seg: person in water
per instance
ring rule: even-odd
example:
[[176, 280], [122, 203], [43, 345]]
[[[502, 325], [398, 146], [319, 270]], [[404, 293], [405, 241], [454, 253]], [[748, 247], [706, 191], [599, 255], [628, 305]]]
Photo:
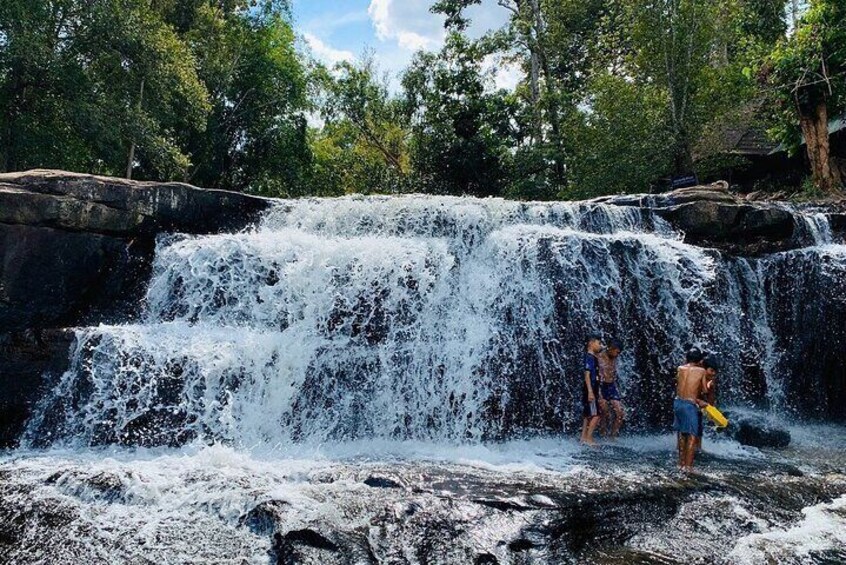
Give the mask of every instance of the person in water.
[[[720, 368], [720, 362], [713, 353], [705, 355], [701, 364], [705, 373], [705, 389], [701, 397], [706, 403], [713, 405], [716, 400], [716, 376]], [[702, 448], [704, 425], [704, 417], [700, 410], [699, 419], [699, 436], [696, 442], [696, 451], [700, 452]]]
[[[601, 434], [613, 438], [617, 437], [624, 420], [624, 411], [622, 403], [622, 399], [617, 387], [617, 364], [618, 358], [623, 349], [621, 343], [617, 340], [612, 338], [605, 349], [598, 355], [600, 378], [600, 396], [599, 403], [601, 418], [599, 429]], [[611, 412], [613, 409], [613, 417]]]
[[692, 470], [696, 448], [697, 437], [701, 437], [700, 416], [700, 409], [709, 404], [700, 398], [706, 393], [706, 374], [702, 364], [704, 356], [701, 350], [693, 346], [686, 354], [686, 364], [678, 367], [676, 395], [673, 406], [674, 412], [674, 420], [673, 429], [678, 433], [677, 442], [679, 457], [679, 467], [683, 470]]
[[602, 351], [602, 343], [599, 334], [592, 334], [587, 337], [586, 350], [584, 356], [584, 367], [582, 387], [583, 391], [582, 401], [583, 409], [583, 424], [581, 436], [581, 443], [588, 445], [595, 445], [593, 435], [600, 419], [598, 403], [600, 398], [599, 381], [599, 362], [597, 355]]

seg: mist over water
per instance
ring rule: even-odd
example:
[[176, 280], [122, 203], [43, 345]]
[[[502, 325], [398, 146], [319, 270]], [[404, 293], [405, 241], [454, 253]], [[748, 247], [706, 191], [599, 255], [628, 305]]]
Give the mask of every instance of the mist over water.
[[818, 306], [817, 318], [824, 321], [844, 308], [845, 246], [833, 244], [824, 214], [795, 214], [809, 247], [759, 259], [732, 258], [682, 242], [682, 236], [646, 209], [583, 203], [519, 203], [492, 199], [410, 196], [281, 201], [252, 232], [195, 237], [173, 235], [160, 240], [141, 322], [79, 329], [70, 367], [38, 409], [26, 432], [27, 445], [179, 445], [198, 439], [247, 446], [373, 439], [473, 442], [568, 431], [578, 424], [579, 379], [584, 335], [596, 330], [623, 340], [620, 374], [634, 429], [659, 429], [668, 423], [673, 371], [688, 344], [697, 343], [720, 354], [725, 367], [720, 380], [721, 404], [751, 405], [779, 414], [818, 417], [827, 408], [824, 390], [810, 412], [797, 403], [794, 373], [809, 363], [804, 342], [793, 337], [808, 290], [830, 289], [829, 303]]

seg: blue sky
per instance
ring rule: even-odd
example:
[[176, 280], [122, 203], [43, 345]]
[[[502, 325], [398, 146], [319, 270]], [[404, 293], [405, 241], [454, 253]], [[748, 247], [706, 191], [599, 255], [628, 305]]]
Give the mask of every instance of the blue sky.
[[[414, 53], [420, 49], [437, 50], [443, 43], [443, 18], [428, 11], [433, 0], [293, 0], [294, 21], [296, 29], [317, 59], [329, 64], [358, 57], [367, 50], [371, 51], [380, 67], [392, 80], [392, 86], [396, 88], [398, 74], [410, 61]], [[473, 22], [470, 31], [472, 35], [479, 35], [490, 29], [499, 27], [507, 21], [508, 12], [493, 0], [483, 0], [482, 4], [471, 8], [468, 14]], [[495, 83], [509, 89], [518, 78], [517, 70], [499, 65], [495, 70]]]

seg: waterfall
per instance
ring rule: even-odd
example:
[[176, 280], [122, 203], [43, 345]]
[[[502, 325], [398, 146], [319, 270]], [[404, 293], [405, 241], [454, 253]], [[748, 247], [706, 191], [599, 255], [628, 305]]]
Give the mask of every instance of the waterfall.
[[[254, 230], [232, 234], [161, 237], [142, 319], [133, 324], [78, 328], [69, 368], [38, 407], [26, 433], [26, 443], [176, 445], [195, 440], [268, 445], [378, 438], [471, 442], [568, 430], [576, 427], [583, 336], [594, 330], [624, 341], [619, 373], [634, 428], [667, 426], [675, 366], [681, 362], [685, 345], [695, 343], [720, 354], [726, 367], [720, 377], [721, 402], [769, 408], [776, 412], [821, 415], [843, 394], [814, 387], [824, 371], [837, 371], [836, 359], [821, 349], [825, 331], [830, 344], [845, 346], [846, 246], [833, 244], [825, 215], [799, 215], [817, 246], [756, 259], [734, 258], [689, 244], [649, 210], [587, 203], [519, 203], [494, 199], [406, 196], [280, 201]], [[810, 412], [799, 399], [802, 391], [814, 394]]]

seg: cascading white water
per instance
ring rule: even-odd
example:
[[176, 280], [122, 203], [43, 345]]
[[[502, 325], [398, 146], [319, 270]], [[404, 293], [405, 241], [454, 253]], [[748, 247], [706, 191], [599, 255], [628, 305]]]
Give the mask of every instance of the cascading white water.
[[[773, 407], [784, 403], [779, 365], [783, 352], [774, 334], [767, 282], [772, 265], [782, 259], [733, 259], [687, 244], [659, 218], [639, 209], [591, 204], [529, 204], [492, 200], [415, 196], [411, 197], [358, 197], [281, 202], [253, 232], [197, 237], [173, 236], [160, 240], [142, 323], [79, 329], [71, 366], [36, 412], [26, 434], [31, 445], [58, 440], [77, 443], [178, 444], [196, 438], [246, 445], [384, 437], [471, 441], [568, 427], [574, 418], [583, 336], [594, 329], [622, 338], [627, 347], [620, 372], [635, 422], [646, 423], [655, 412], [648, 406], [664, 399], [672, 388], [671, 370], [687, 344], [697, 342], [723, 352], [726, 397], [744, 401], [740, 378], [753, 358]], [[817, 217], [811, 220], [823, 242], [826, 224]]]

